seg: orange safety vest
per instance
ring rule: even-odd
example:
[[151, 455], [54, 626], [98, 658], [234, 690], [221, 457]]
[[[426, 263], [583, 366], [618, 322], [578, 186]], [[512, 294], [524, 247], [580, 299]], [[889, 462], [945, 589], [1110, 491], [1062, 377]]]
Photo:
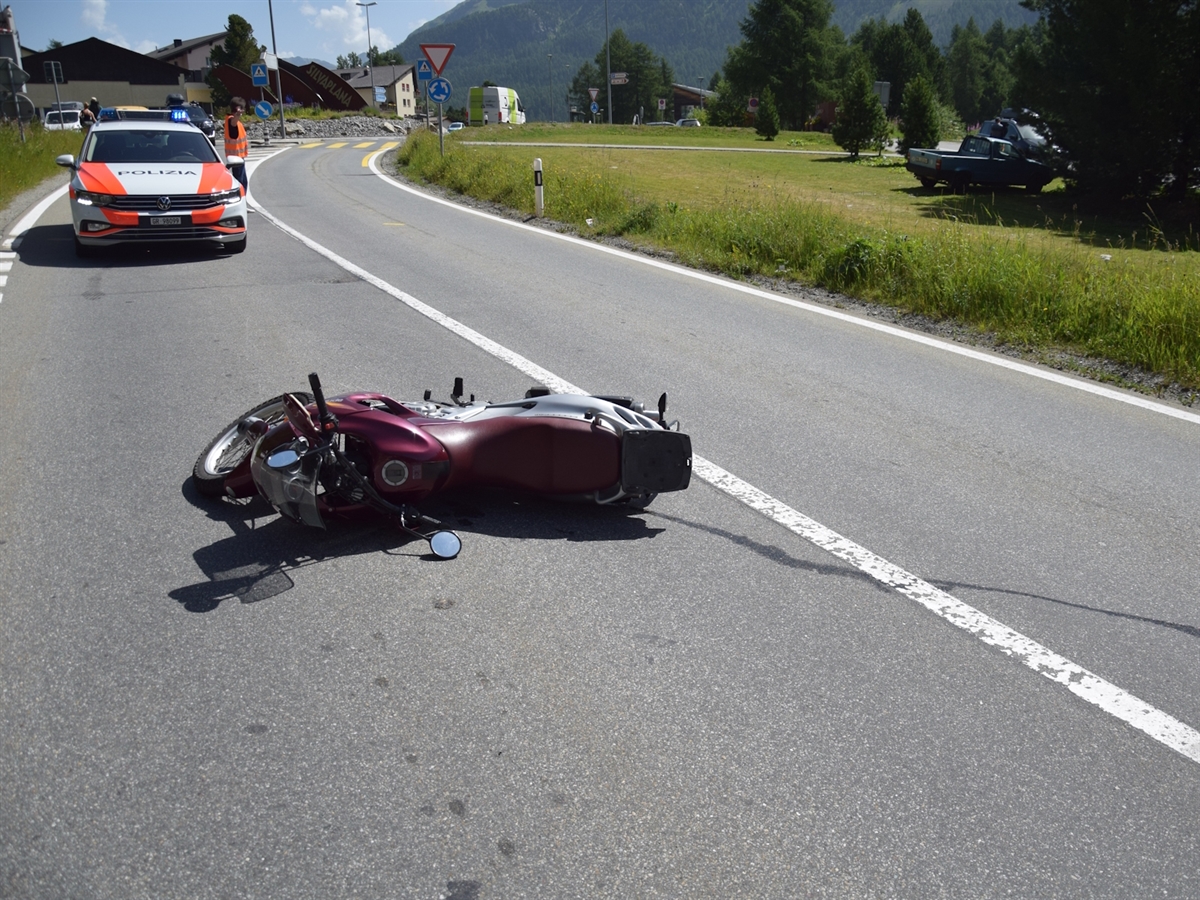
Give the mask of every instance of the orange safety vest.
[[224, 148], [227, 156], [232, 155], [244, 158], [248, 155], [248, 141], [246, 129], [242, 123], [238, 121], [237, 122], [232, 115], [225, 118]]

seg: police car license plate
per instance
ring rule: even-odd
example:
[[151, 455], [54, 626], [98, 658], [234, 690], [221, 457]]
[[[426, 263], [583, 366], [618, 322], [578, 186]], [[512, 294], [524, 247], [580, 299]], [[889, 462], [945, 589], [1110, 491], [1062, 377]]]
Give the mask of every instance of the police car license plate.
[[167, 216], [165, 217], [159, 216], [149, 218], [151, 226], [165, 226], [180, 225], [182, 217], [178, 216]]

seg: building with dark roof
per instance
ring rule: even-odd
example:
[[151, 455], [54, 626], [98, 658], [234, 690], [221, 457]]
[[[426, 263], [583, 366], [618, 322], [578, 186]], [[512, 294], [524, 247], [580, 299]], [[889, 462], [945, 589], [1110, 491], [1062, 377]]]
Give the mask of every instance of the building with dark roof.
[[222, 46], [229, 32], [223, 31], [217, 33], [190, 39], [174, 39], [172, 44], [147, 53], [150, 58], [171, 64], [189, 73], [189, 80], [198, 82], [203, 81], [209, 70], [213, 67], [211, 56], [213, 46]]
[[24, 55], [23, 67], [31, 75], [26, 90], [35, 107], [45, 109], [56, 101], [54, 83], [46, 78], [43, 63], [49, 61], [60, 62], [64, 81], [57, 86], [60, 100], [88, 102], [94, 96], [102, 106], [135, 105], [150, 107], [164, 107], [168, 93], [183, 93], [189, 101], [209, 102], [211, 98], [207, 84], [189, 80], [189, 73], [174, 65], [95, 38], [88, 39], [46, 51]]

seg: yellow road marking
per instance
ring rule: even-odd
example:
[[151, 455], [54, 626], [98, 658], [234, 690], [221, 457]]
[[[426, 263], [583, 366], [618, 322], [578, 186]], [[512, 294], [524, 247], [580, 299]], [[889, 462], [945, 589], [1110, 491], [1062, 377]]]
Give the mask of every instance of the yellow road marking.
[[323, 142], [314, 142], [300, 145], [300, 149], [309, 149], [323, 146]]
[[343, 142], [339, 142], [328, 145], [329, 148], [332, 149], [345, 147], [350, 142], [345, 141]]
[[400, 145], [398, 141], [391, 141], [383, 144], [380, 149], [385, 151], [393, 148]]
[[370, 147], [376, 142], [373, 141], [368, 141], [360, 143], [354, 145], [354, 149], [360, 149]]

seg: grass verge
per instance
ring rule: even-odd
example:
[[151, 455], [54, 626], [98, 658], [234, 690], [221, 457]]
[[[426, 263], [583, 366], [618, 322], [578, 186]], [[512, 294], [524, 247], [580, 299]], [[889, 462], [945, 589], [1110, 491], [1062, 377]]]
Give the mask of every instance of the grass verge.
[[460, 193], [532, 214], [534, 199], [530, 163], [535, 154], [545, 160], [545, 214], [586, 234], [620, 236], [640, 245], [673, 252], [683, 263], [737, 277], [783, 277], [941, 320], [951, 320], [1029, 352], [1064, 351], [1143, 370], [1192, 392], [1200, 387], [1200, 239], [1185, 223], [1168, 229], [1151, 214], [1138, 223], [1101, 215], [1084, 217], [1062, 191], [1035, 198], [1015, 191], [982, 192], [960, 197], [921, 190], [898, 163], [868, 158], [855, 163], [821, 156], [631, 151], [472, 146], [449, 140], [442, 158], [436, 135], [422, 133], [411, 136], [397, 158], [410, 175]]
[[20, 132], [16, 124], [0, 124], [0, 209], [6, 208], [18, 194], [36, 186], [49, 177], [63, 171], [55, 163], [55, 157], [65, 153], [78, 154], [82, 143], [82, 134], [75, 132], [47, 131], [38, 124], [26, 125], [25, 130], [25, 142], [21, 140]]

